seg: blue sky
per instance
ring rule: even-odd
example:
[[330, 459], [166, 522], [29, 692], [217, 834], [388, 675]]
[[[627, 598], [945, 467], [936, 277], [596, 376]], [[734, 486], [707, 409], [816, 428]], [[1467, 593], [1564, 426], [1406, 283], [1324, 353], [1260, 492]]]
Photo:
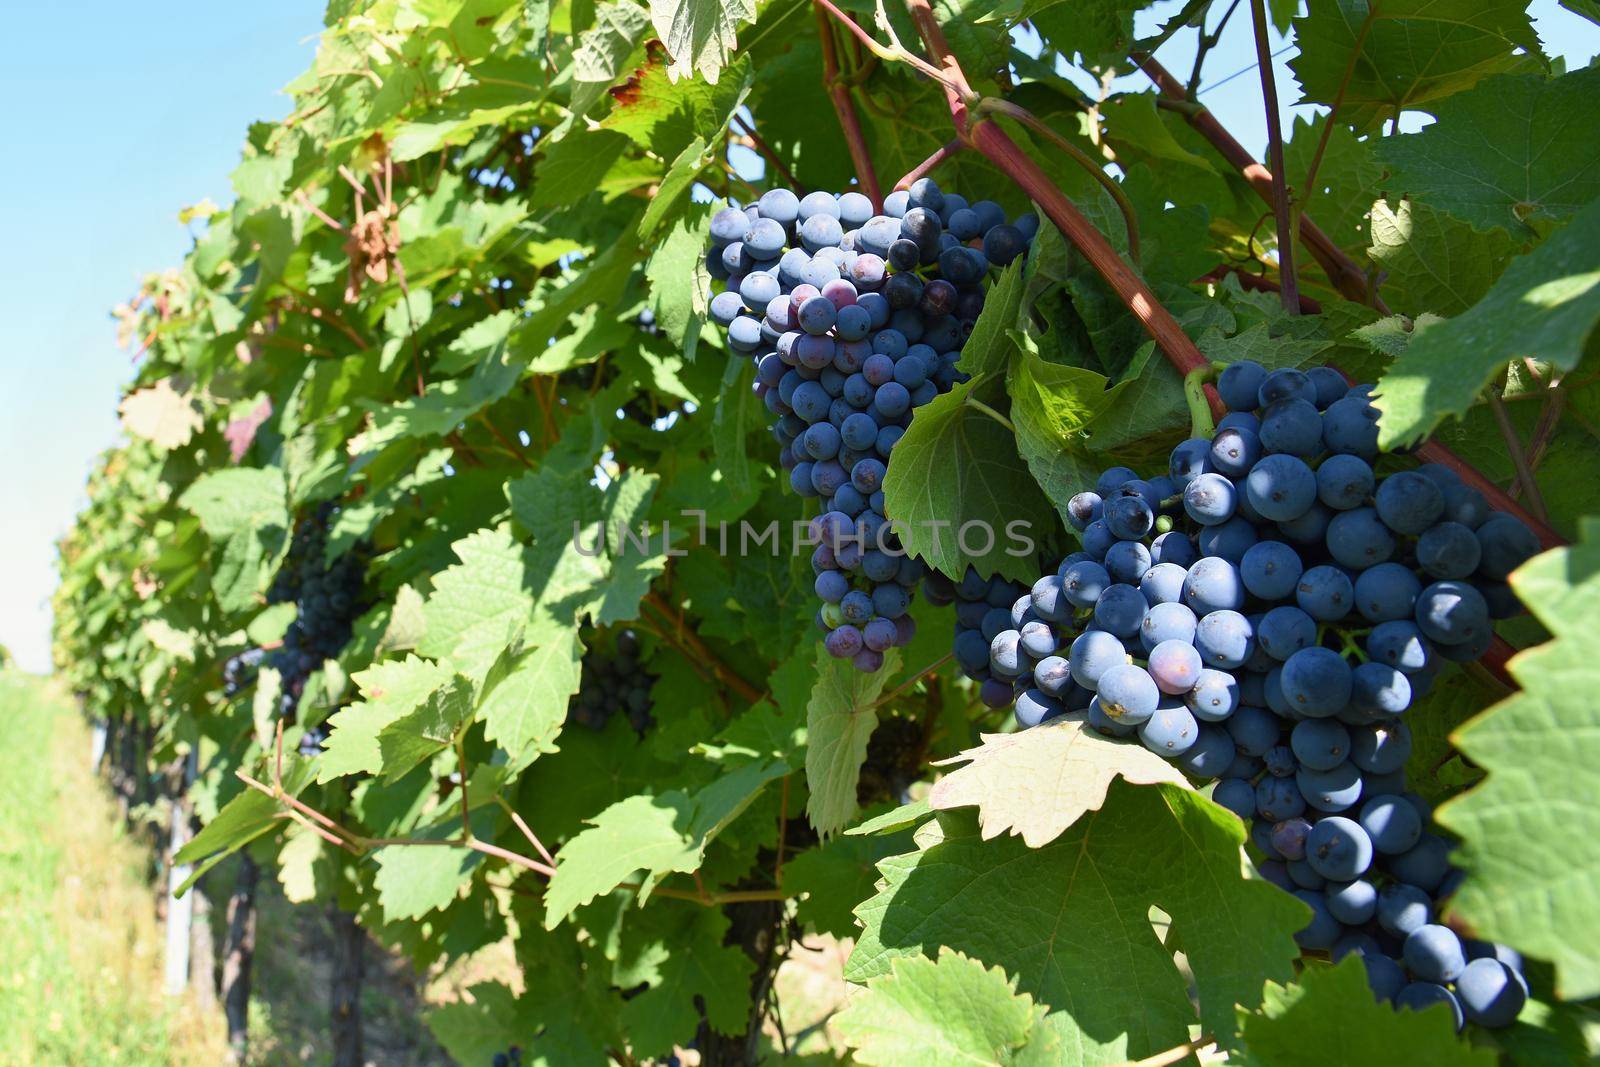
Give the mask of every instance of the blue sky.
[[[8, 165], [0, 169], [0, 201], [9, 207], [4, 257], [0, 257], [0, 462], [7, 491], [0, 515], [0, 640], [29, 670], [48, 670], [49, 595], [55, 584], [54, 545], [84, 501], [82, 486], [96, 455], [117, 440], [116, 405], [131, 369], [129, 352], [117, 348], [110, 309], [132, 296], [142, 275], [179, 262], [192, 240], [176, 216], [181, 207], [209, 197], [224, 204], [232, 197], [228, 180], [250, 121], [287, 114], [282, 87], [309, 65], [321, 23], [321, 0], [278, 0], [265, 4], [150, 1], [133, 12], [126, 5], [90, 0], [65, 13], [60, 4], [12, 5], [10, 40], [29, 44], [12, 49], [0, 71], [0, 128]], [[1246, 3], [1209, 59], [1201, 98], [1258, 157], [1265, 137]], [[1546, 0], [1531, 4], [1542, 40], [1572, 66], [1581, 66], [1600, 49], [1600, 30]], [[1191, 33], [1173, 39], [1159, 54], [1171, 69], [1186, 76], [1193, 50]], [[1280, 99], [1286, 103], [1299, 95], [1282, 55], [1276, 61]], [[1144, 35], [1182, 3], [1168, 0], [1139, 23]]]

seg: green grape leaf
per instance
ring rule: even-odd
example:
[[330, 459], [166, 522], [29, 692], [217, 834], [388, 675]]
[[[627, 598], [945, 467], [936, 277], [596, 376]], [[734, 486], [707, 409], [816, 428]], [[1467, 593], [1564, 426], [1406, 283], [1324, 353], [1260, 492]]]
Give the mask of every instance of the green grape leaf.
[[529, 553], [503, 528], [479, 530], [450, 546], [460, 563], [433, 577], [434, 591], [424, 604], [425, 634], [417, 649], [425, 656], [447, 660], [470, 677], [481, 677], [505, 647], [524, 634], [534, 615], [534, 599], [527, 586], [532, 568]]
[[765, 423], [766, 412], [761, 400], [753, 393], [754, 365], [749, 360], [730, 359], [724, 371], [713, 418], [712, 439], [718, 467], [733, 495], [740, 498], [754, 492], [756, 478], [747, 448], [747, 442], [751, 432]]
[[837, 836], [794, 857], [783, 868], [783, 887], [786, 894], [802, 896], [796, 907], [796, 918], [823, 933], [842, 939], [855, 938], [858, 929], [853, 910], [874, 892], [877, 876], [876, 864], [884, 859], [913, 847], [909, 833], [900, 832], [871, 836]]
[[[847, 965], [846, 978], [859, 982], [890, 973], [895, 958], [930, 953], [941, 944], [1018, 977], [1019, 989], [1048, 1010], [1045, 1024], [1074, 1055], [1066, 1062], [1097, 1065], [1144, 1057], [1185, 1042], [1196, 1021], [1210, 1034], [1231, 1033], [1236, 1004], [1258, 1004], [1263, 978], [1288, 980], [1299, 951], [1291, 935], [1308, 916], [1306, 906], [1265, 881], [1249, 877], [1240, 849], [1246, 834], [1238, 818], [1188, 789], [1114, 782], [1104, 806], [1078, 820], [1064, 835], [1037, 850], [1010, 836], [984, 841], [971, 814], [946, 813], [919, 852], [882, 862], [882, 890], [856, 910], [865, 928]], [[1171, 916], [1171, 936], [1183, 946], [1200, 1006], [1197, 1020], [1184, 979], [1150, 923], [1152, 906]]]
[[509, 673], [482, 698], [474, 716], [485, 724], [485, 736], [507, 752], [510, 770], [518, 771], [542, 753], [555, 751], [554, 741], [565, 720], [569, 699], [580, 687], [582, 650], [576, 630], [564, 630], [554, 633], [539, 646], [523, 653]]
[[994, 418], [991, 405], [1004, 393], [999, 379], [973, 378], [922, 407], [895, 449], [899, 454], [884, 480], [887, 516], [893, 520], [905, 549], [944, 573], [960, 575], [970, 564], [983, 574], [999, 573], [1013, 579], [1030, 579], [1037, 542], [1054, 530], [1054, 515], [1018, 452], [1014, 431]]
[[557, 853], [557, 870], [546, 895], [545, 927], [552, 930], [576, 909], [623, 884], [634, 872], [645, 872], [639, 891], [641, 905], [660, 881], [672, 872], [689, 873], [699, 868], [708, 844], [754, 800], [765, 785], [789, 772], [783, 761], [756, 761], [737, 767], [699, 790], [692, 798], [676, 790], [653, 796], [631, 796], [608, 807], [590, 821], [591, 826], [567, 842]]
[[[1284, 151], [1287, 177], [1300, 207], [1339, 247], [1358, 259], [1369, 245], [1367, 214], [1383, 186], [1384, 168], [1374, 159], [1371, 142], [1360, 140], [1347, 124], [1335, 122], [1331, 130], [1327, 130], [1328, 116], [1319, 115], [1312, 120], [1296, 119]], [[1315, 184], [1308, 188], [1304, 185], [1324, 134], [1327, 139], [1315, 173]]]
[[474, 367], [471, 376], [429, 383], [422, 396], [408, 398], [389, 405], [368, 401], [362, 403], [372, 414], [372, 429], [362, 440], [365, 450], [375, 451], [399, 439], [408, 437], [433, 438], [449, 434], [470, 417], [508, 394], [521, 375], [523, 369], [502, 343]]
[[[642, 471], [626, 471], [603, 490], [585, 484], [573, 486], [575, 470], [560, 462], [548, 462], [537, 471], [514, 481], [506, 489], [515, 517], [535, 538], [526, 580], [537, 596], [539, 611], [560, 627], [588, 614], [601, 624], [634, 618], [651, 581], [665, 565], [663, 550], [642, 527], [660, 476]], [[587, 466], [588, 456], [573, 459], [575, 465]]]
[[918, 1067], [928, 1064], [1010, 1064], [1011, 1054], [1026, 1042], [1036, 1020], [1033, 998], [1015, 992], [1016, 980], [997, 967], [991, 968], [958, 952], [943, 949], [935, 960], [922, 957], [903, 957], [892, 960], [890, 972], [869, 981], [864, 992], [853, 998], [833, 1023], [854, 1050], [854, 1062], [882, 1067]]
[[1514, 242], [1502, 231], [1478, 232], [1427, 204], [1408, 200], [1393, 204], [1380, 199], [1371, 205], [1369, 257], [1384, 271], [1381, 293], [1392, 309], [1414, 317], [1426, 312], [1447, 318], [1467, 311], [1487, 293], [1515, 251]]
[[646, 940], [650, 954], [664, 957], [648, 980], [648, 987], [626, 1001], [618, 1015], [632, 1047], [639, 1054], [652, 1057], [668, 1055], [674, 1046], [692, 1043], [699, 1021], [696, 1000], [704, 1004], [708, 1021], [719, 1032], [731, 1035], [743, 1034], [747, 1021], [750, 978], [756, 964], [736, 946], [723, 943], [731, 923], [725, 911], [675, 903], [674, 908], [655, 907], [629, 920], [623, 931], [625, 947], [634, 952], [641, 951], [637, 940]]
[[1017, 347], [1007, 373], [1007, 391], [1011, 399], [1011, 417], [1016, 427], [1016, 446], [1037, 483], [1065, 522], [1067, 501], [1075, 494], [1092, 485], [1103, 465], [1087, 450], [1095, 419], [1111, 408], [1128, 383], [1108, 388], [1108, 379], [1092, 370], [1046, 361], [1031, 338], [1017, 334]]
[[324, 783], [342, 776], [360, 773], [379, 774], [384, 764], [378, 737], [381, 730], [414, 711], [450, 678], [449, 670], [413, 655], [402, 661], [385, 661], [355, 674], [352, 679], [365, 699], [338, 712], [328, 721], [331, 731], [322, 754], [316, 761], [318, 781]]
[[700, 173], [712, 160], [706, 140], [697, 136], [669, 166], [640, 220], [638, 230], [640, 237], [649, 241], [664, 222], [677, 216], [681, 209], [681, 202]]
[[1392, 315], [1352, 331], [1351, 336], [1371, 348], [1374, 352], [1391, 360], [1398, 358], [1406, 349], [1414, 331], [1427, 329], [1446, 320], [1430, 313], [1423, 313], [1412, 319], [1399, 315]]
[[902, 830], [911, 828], [926, 821], [934, 813], [931, 803], [926, 797], [903, 805], [867, 820], [860, 824], [845, 831], [845, 835], [874, 835], [896, 833]]
[[849, 661], [832, 659], [820, 642], [815, 647], [815, 679], [807, 707], [806, 777], [810, 795], [806, 811], [812, 825], [825, 838], [846, 826], [857, 810], [857, 786], [869, 739], [878, 722], [875, 703], [887, 681], [899, 667], [899, 650], [885, 652], [883, 668], [869, 674], [857, 670]]
[[623, 0], [600, 5], [595, 11], [594, 24], [582, 32], [572, 56], [574, 88], [571, 109], [574, 117], [582, 117], [602, 98], [606, 89], [622, 75], [628, 60], [650, 26], [649, 14], [637, 4]]
[[1559, 0], [1561, 6], [1600, 26], [1600, 4], [1593, 0]]
[[1217, 172], [1211, 160], [1189, 149], [1179, 142], [1162, 118], [1156, 103], [1157, 95], [1147, 92], [1117, 93], [1100, 102], [1101, 118], [1108, 128], [1108, 140], [1132, 145], [1139, 153], [1163, 164], [1177, 164], [1213, 173]]
[[393, 783], [422, 763], [452, 745], [463, 726], [470, 721], [473, 709], [473, 686], [467, 678], [457, 675], [443, 683], [413, 709], [378, 730], [377, 740], [382, 762], [381, 772], [386, 782]]
[[494, 981], [485, 981], [471, 987], [466, 997], [432, 1009], [424, 1015], [429, 1030], [451, 1058], [460, 1063], [490, 1063], [495, 1054], [504, 1052], [512, 1045], [526, 1046], [529, 1034], [525, 1027], [520, 1003], [508, 985]]
[[1398, 1010], [1372, 996], [1359, 954], [1351, 954], [1336, 966], [1308, 962], [1297, 983], [1287, 986], [1268, 981], [1260, 1010], [1239, 1012], [1239, 1025], [1247, 1063], [1261, 1067], [1339, 1067], [1353, 1063], [1406, 1063], [1491, 1067], [1497, 1060], [1492, 1050], [1472, 1047], [1457, 1037], [1449, 1008], [1437, 1005], [1420, 1012]]
[[536, 170], [534, 184], [528, 199], [529, 207], [569, 207], [591, 194], [629, 145], [629, 139], [621, 133], [604, 129], [572, 131], [550, 147]]
[[[234, 796], [203, 828], [173, 856], [174, 864], [195, 864], [190, 875], [175, 891], [175, 895], [182, 895], [210, 870], [227, 857], [257, 838], [283, 825], [283, 805], [277, 798], [251, 786]], [[275, 777], [276, 758], [263, 756], [252, 769], [255, 780], [269, 787], [278, 786], [287, 797], [296, 797], [311, 783], [312, 763], [293, 752], [286, 752], [282, 758], [281, 777]]]
[[1018, 327], [1025, 291], [1021, 260], [1009, 265], [986, 292], [984, 305], [970, 335], [962, 346], [958, 365], [964, 372], [974, 376], [990, 374], [1005, 368], [1011, 359], [1013, 331]]
[[601, 127], [624, 133], [638, 146], [647, 148], [663, 159], [673, 159], [697, 137], [716, 139], [748, 91], [752, 68], [747, 56], [723, 68], [729, 76], [713, 83], [694, 77], [673, 79], [656, 54], [613, 95], [615, 102], [609, 114], [602, 120]]
[[226, 613], [242, 612], [255, 608], [287, 538], [290, 524], [282, 472], [277, 469], [234, 468], [214, 471], [201, 476], [179, 497], [178, 505], [195, 514], [208, 537], [222, 550], [212, 563], [212, 580], [217, 601]]
[[1295, 34], [1301, 53], [1289, 62], [1304, 90], [1303, 101], [1332, 106], [1338, 100], [1340, 120], [1364, 131], [1401, 110], [1419, 107], [1474, 86], [1483, 77], [1516, 69], [1529, 61], [1512, 53], [1518, 47], [1537, 57], [1542, 52], [1521, 0], [1382, 0], [1340, 0], [1309, 6], [1308, 15], [1295, 19]]
[[1600, 137], [1600, 118], [1593, 103], [1600, 94], [1600, 68], [1589, 67], [1550, 80], [1534, 74], [1488, 78], [1469, 91], [1438, 103], [1437, 122], [1412, 135], [1378, 139], [1374, 151], [1392, 169], [1388, 187], [1402, 189], [1480, 230], [1501, 229], [1526, 240], [1536, 226], [1565, 221], [1600, 194], [1600, 163], [1596, 163], [1594, 145]]
[[697, 72], [715, 84], [722, 70], [729, 65], [739, 28], [755, 18], [754, 0], [650, 0], [650, 20], [673, 60], [670, 71], [674, 77], [690, 78]]
[[1168, 783], [1186, 789], [1187, 781], [1174, 765], [1135, 741], [1116, 741], [1088, 729], [1082, 715], [1068, 715], [1034, 729], [1008, 734], [983, 734], [982, 744], [938, 765], [964, 764], [935, 783], [929, 798], [935, 811], [976, 806], [983, 838], [988, 839], [1006, 833], [1021, 837], [1030, 848], [1041, 847], [1056, 839], [1086, 813], [1101, 809], [1112, 781], [1120, 778], [1136, 784]]
[[1417, 442], [1447, 415], [1462, 416], [1486, 384], [1512, 359], [1531, 356], [1562, 370], [1572, 370], [1590, 347], [1600, 315], [1600, 269], [1596, 269], [1593, 250], [1600, 242], [1600, 203], [1596, 201], [1530, 253], [1515, 258], [1485, 296], [1468, 311], [1444, 323], [1415, 332], [1404, 353], [1390, 365], [1378, 383], [1376, 405], [1381, 410], [1380, 446], [1387, 449]]
[[1512, 575], [1513, 589], [1555, 639], [1512, 658], [1508, 669], [1523, 689], [1460, 727], [1452, 737], [1458, 750], [1488, 773], [1482, 784], [1440, 807], [1437, 820], [1463, 839], [1453, 858], [1468, 874], [1451, 903], [1451, 913], [1481, 937], [1512, 944], [1525, 953], [1555, 963], [1557, 995], [1571, 1001], [1600, 995], [1600, 818], [1587, 800], [1600, 785], [1600, 712], [1594, 701], [1597, 630], [1600, 626], [1600, 534], [1590, 522], [1580, 543], [1539, 555]]
[[[375, 857], [377, 870], [373, 881], [386, 921], [416, 919], [449, 906], [485, 859], [484, 853], [464, 847], [444, 846], [392, 845], [377, 849]], [[424, 840], [446, 840], [460, 836], [462, 823], [458, 813], [426, 829], [413, 832], [410, 836]], [[474, 832], [481, 840], [493, 840], [498, 813], [497, 809], [480, 807], [471, 814]]]
[[676, 344], [686, 363], [694, 360], [710, 300], [710, 277], [704, 258], [711, 211], [695, 206], [684, 213], [654, 246], [645, 267], [645, 277], [650, 286], [652, 305], [659, 329]]
[[1032, 20], [1045, 39], [1065, 55], [1080, 54], [1090, 68], [1108, 66], [1128, 68], [1127, 52], [1133, 41], [1133, 15], [1147, 5], [1137, 0], [1031, 0], [1023, 4], [1020, 18]]
[[592, 825], [563, 846], [557, 856], [557, 871], [546, 894], [545, 927], [551, 930], [578, 907], [619, 886], [638, 870], [652, 871], [658, 879], [673, 871], [688, 873], [698, 867], [699, 851], [686, 830], [693, 817], [693, 802], [684, 794], [674, 791], [655, 796], [633, 796], [612, 805], [590, 821]]

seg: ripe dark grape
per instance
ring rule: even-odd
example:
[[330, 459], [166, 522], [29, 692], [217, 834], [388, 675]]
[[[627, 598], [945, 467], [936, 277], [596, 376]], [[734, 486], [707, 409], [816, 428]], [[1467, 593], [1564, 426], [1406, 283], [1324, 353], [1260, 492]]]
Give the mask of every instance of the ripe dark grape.
[[[332, 561], [327, 558], [328, 531], [340, 512], [336, 502], [324, 502], [297, 522], [290, 547], [267, 595], [268, 603], [295, 602], [297, 614], [285, 633], [280, 646], [260, 659], [259, 663], [279, 670], [281, 686], [280, 713], [291, 723], [295, 721], [299, 700], [311, 674], [339, 654], [352, 637], [354, 621], [362, 613], [367, 549], [359, 544]], [[320, 739], [307, 746], [308, 754], [320, 749]]]

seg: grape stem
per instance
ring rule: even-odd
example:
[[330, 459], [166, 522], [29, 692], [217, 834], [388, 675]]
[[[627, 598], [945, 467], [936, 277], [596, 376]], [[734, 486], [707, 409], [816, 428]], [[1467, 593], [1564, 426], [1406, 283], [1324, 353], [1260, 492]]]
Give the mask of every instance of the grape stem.
[[1265, 0], [1251, 0], [1252, 17], [1268, 137], [1268, 149], [1273, 171], [1271, 185], [1277, 232], [1277, 245], [1281, 300], [1288, 315], [1298, 315], [1301, 311], [1298, 295], [1298, 283], [1294, 265], [1294, 231], [1289, 193], [1286, 186], [1281, 121], [1271, 55]]
[[[464, 848], [498, 858], [548, 878], [555, 875], [555, 861], [517, 815], [511, 815], [547, 862], [543, 862], [502, 847], [468, 836], [452, 838], [370, 838], [346, 829], [330, 818], [284, 791], [280, 779], [268, 786], [239, 769], [235, 774], [248, 786], [288, 806], [281, 815], [306, 826], [324, 840], [358, 856], [376, 848], [421, 846]], [[781, 901], [789, 898], [780, 890], [739, 890], [709, 893], [696, 873], [697, 889], [691, 891], [659, 886], [651, 890], [655, 895], [697, 903], [709, 907], [732, 903], [759, 901]], [[616, 888], [637, 891], [643, 889], [642, 882], [620, 883]], [[501, 797], [496, 800], [510, 810]]]
[[1501, 393], [1492, 385], [1486, 393], [1488, 405], [1507, 448], [1516, 476], [1514, 487], [1519, 486], [1526, 496], [1528, 509], [1542, 520], [1546, 519], [1547, 513], [1528, 454], [1507, 410]]
[[901, 684], [889, 692], [880, 696], [872, 705], [874, 709], [882, 706], [928, 676], [934, 673], [954, 658], [954, 653], [950, 651], [926, 667], [912, 675]]
[[1209, 440], [1216, 433], [1210, 394], [1206, 390], [1206, 384], [1227, 364], [1209, 364], [1189, 371], [1184, 377], [1183, 386], [1185, 402], [1190, 414], [1191, 424], [1191, 437]]
[[969, 393], [963, 400], [963, 404], [983, 413], [1010, 432], [1015, 434], [1015, 427], [1011, 420], [984, 402], [977, 399]]
[[836, 112], [852, 163], [863, 191], [872, 202], [875, 212], [882, 209], [882, 192], [849, 87], [842, 81], [835, 42], [825, 12], [829, 13], [864, 40], [877, 55], [877, 43], [827, 0], [814, 0], [818, 28], [822, 51], [824, 84]]
[[750, 146], [780, 174], [792, 189], [803, 192], [804, 188], [797, 180], [792, 172], [772, 148], [751, 125], [747, 124], [738, 114], [731, 117], [731, 124], [736, 124], [738, 133], [750, 142]]
[[939, 148], [921, 163], [901, 177], [894, 187], [896, 191], [908, 189], [916, 181], [924, 177], [941, 164], [967, 148], [966, 143], [959, 138], [955, 138]]

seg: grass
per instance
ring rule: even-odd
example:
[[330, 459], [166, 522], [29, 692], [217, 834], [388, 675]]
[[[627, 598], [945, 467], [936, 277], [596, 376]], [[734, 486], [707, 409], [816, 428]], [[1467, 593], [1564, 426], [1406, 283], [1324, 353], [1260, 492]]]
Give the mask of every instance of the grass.
[[[46, 1067], [91, 1064], [176, 1067], [230, 1063], [220, 1003], [163, 992], [164, 931], [155, 917], [160, 887], [152, 886], [149, 841], [128, 830], [104, 782], [90, 769], [90, 731], [68, 695], [49, 680], [0, 667], [0, 1064]], [[258, 929], [249, 1023], [248, 1067], [320, 1067], [328, 1063], [329, 925], [324, 904], [291, 904], [269, 865], [257, 885]], [[423, 1017], [429, 1007], [454, 1000], [478, 980], [520, 978], [505, 942], [449, 967], [418, 976], [403, 956], [368, 941], [362, 999], [366, 1059], [384, 1067], [433, 1067], [450, 1063], [427, 1030]], [[222, 946], [227, 899], [236, 878], [236, 860], [211, 870], [199, 888], [209, 898], [213, 945]]]
[[144, 852], [123, 830], [111, 798], [89, 767], [89, 731], [67, 697], [45, 680], [8, 670], [0, 672], [0, 1064], [215, 1065], [226, 1061], [225, 1043], [216, 1019], [185, 998], [168, 998], [162, 986], [163, 937], [154, 917]]

